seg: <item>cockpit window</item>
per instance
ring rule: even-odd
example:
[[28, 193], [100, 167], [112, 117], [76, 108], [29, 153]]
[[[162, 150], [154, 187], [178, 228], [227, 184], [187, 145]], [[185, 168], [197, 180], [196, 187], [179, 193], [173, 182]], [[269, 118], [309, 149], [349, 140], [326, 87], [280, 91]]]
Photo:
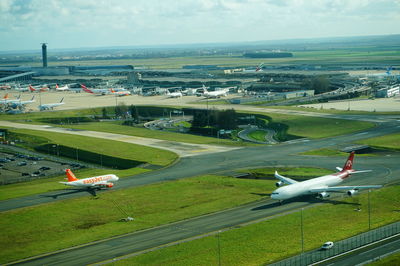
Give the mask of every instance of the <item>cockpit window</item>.
[[280, 193], [276, 192], [273, 192], [272, 195], [278, 195]]

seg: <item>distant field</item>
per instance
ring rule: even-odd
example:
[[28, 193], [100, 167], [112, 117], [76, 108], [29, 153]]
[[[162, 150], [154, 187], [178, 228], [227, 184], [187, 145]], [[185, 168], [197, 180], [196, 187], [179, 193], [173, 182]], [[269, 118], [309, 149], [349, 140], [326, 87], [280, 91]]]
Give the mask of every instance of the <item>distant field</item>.
[[[217, 56], [199, 56], [181, 57], [161, 58], [139, 59], [124, 59], [102, 60], [90, 60], [68, 61], [50, 62], [50, 65], [55, 66], [60, 65], [64, 66], [75, 65], [127, 65], [142, 66], [157, 69], [162, 69], [181, 68], [185, 65], [209, 65], [228, 66], [232, 67], [239, 66], [255, 67], [262, 62], [268, 65], [285, 64], [320, 64], [324, 65], [328, 63], [336, 63], [340, 64], [353, 63], [378, 63], [397, 64], [400, 60], [400, 53], [397, 49], [382, 51], [377, 50], [371, 47], [371, 49], [346, 49], [324, 50], [293, 52], [294, 56], [289, 58], [245, 58], [240, 54], [234, 54], [227, 56], [215, 55]], [[21, 62], [20, 64], [35, 66], [40, 66], [42, 62]]]
[[[218, 236], [214, 235], [164, 248], [116, 262], [112, 265], [214, 265], [218, 264], [220, 254], [221, 265], [264, 265], [301, 253], [300, 212], [290, 214], [277, 217], [273, 219], [220, 233]], [[304, 209], [303, 216], [304, 247], [306, 251], [320, 247], [325, 241], [337, 241], [368, 230], [368, 201], [367, 192], [351, 198], [341, 199], [317, 207]], [[393, 186], [370, 192], [371, 212], [371, 227], [373, 228], [398, 221], [398, 213], [394, 211], [400, 208], [400, 186]], [[357, 208], [361, 208], [361, 211], [353, 211]], [[220, 247], [220, 253], [218, 249], [218, 240]]]

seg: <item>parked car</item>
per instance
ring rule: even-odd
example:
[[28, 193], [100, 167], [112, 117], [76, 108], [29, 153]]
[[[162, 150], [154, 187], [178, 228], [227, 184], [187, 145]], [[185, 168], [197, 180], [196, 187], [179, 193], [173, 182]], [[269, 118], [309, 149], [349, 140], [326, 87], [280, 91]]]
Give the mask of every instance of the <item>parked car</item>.
[[23, 161], [20, 162], [16, 164], [19, 166], [26, 166], [27, 164], [27, 162]]
[[325, 242], [321, 247], [322, 250], [326, 250], [331, 249], [334, 245], [335, 244], [331, 241], [327, 241], [329, 242]]

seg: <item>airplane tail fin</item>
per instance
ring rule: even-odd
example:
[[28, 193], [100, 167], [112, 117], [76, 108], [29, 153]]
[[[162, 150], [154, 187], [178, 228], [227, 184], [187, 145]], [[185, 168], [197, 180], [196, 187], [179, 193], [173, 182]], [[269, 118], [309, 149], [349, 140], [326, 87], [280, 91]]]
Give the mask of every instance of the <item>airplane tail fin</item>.
[[8, 94], [9, 95], [7, 92], [3, 98], [4, 99], [8, 99], [9, 98]]
[[66, 173], [68, 180], [68, 182], [76, 181], [78, 180], [70, 169], [66, 169]]
[[56, 89], [60, 88], [59, 87], [57, 83], [56, 85]]
[[29, 86], [29, 90], [32, 92], [36, 91], [36, 89], [34, 89], [30, 84]]
[[354, 154], [356, 152], [352, 151], [347, 160], [342, 170], [343, 171], [350, 170], [354, 169], [352, 168], [353, 164]]
[[94, 92], [89, 89], [83, 84], [81, 84], [82, 89], [86, 92], [89, 93], [94, 94], [92, 93]]

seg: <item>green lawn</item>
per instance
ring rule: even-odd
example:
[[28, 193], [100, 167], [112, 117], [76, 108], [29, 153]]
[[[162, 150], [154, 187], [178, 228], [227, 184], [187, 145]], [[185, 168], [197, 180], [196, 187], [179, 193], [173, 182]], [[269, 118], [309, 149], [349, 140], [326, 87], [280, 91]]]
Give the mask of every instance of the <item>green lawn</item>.
[[265, 136], [266, 138], [266, 131], [260, 130], [254, 130], [256, 131], [252, 131], [248, 136], [253, 139], [259, 141], [265, 142], [266, 141]]
[[390, 255], [389, 256], [379, 260], [375, 261], [371, 263], [366, 264], [366, 265], [373, 266], [387, 266], [400, 265], [400, 252], [398, 251], [397, 253]]
[[322, 138], [348, 134], [353, 132], [362, 131], [372, 127], [374, 127], [374, 123], [368, 122], [350, 120], [332, 119], [316, 117], [300, 116], [289, 115], [281, 114], [269, 113], [268, 116], [272, 117], [274, 122], [277, 122], [285, 124], [289, 126], [288, 134], [310, 138]]
[[[222, 265], [263, 265], [301, 253], [300, 213], [296, 212], [259, 223], [220, 233], [219, 236], [211, 236], [150, 252], [113, 263], [115, 265], [218, 265], [218, 238], [220, 243], [220, 257]], [[305, 250], [315, 249], [327, 241], [337, 241], [368, 230], [368, 211], [367, 194], [363, 193], [352, 198], [340, 199], [344, 204], [333, 203], [303, 210], [304, 236], [304, 244]], [[393, 186], [370, 193], [371, 207], [371, 223], [372, 229], [399, 220], [398, 213], [400, 206], [400, 186]], [[361, 211], [354, 211], [360, 206]]]
[[46, 139], [51, 143], [59, 144], [73, 148], [77, 148], [109, 156], [146, 162], [151, 164], [164, 166], [170, 164], [178, 158], [176, 154], [169, 151], [133, 144], [112, 140], [75, 135], [50, 132], [34, 130], [20, 129], [13, 129], [10, 131]]
[[400, 150], [400, 133], [393, 133], [395, 134], [391, 134], [379, 137], [371, 138], [358, 141], [358, 143], [363, 144], [365, 144], [373, 147], [380, 148], [396, 150]]
[[238, 146], [248, 145], [248, 144], [231, 140], [224, 139], [220, 139], [189, 134], [178, 133], [165, 131], [155, 130], [151, 130], [144, 128], [134, 127], [121, 125], [121, 122], [116, 121], [114, 122], [106, 122], [84, 123], [76, 125], [69, 125], [65, 127], [71, 128], [87, 130], [114, 133], [147, 138], [161, 139], [171, 141], [177, 141], [181, 142], [201, 144], [220, 145], [240, 145]]

